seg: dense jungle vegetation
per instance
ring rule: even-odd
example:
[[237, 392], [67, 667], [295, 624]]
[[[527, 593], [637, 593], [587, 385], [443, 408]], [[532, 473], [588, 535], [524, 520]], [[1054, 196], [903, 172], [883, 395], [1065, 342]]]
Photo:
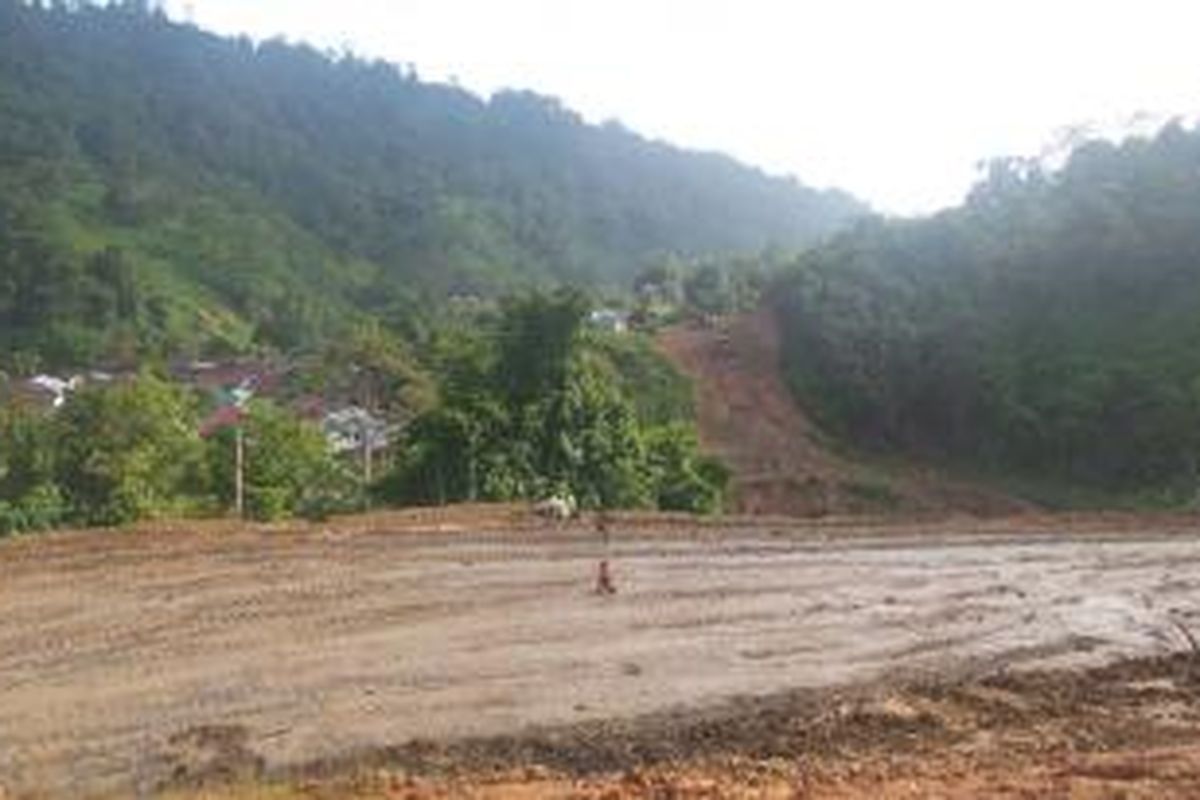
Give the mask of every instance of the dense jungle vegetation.
[[1081, 487], [1108, 499], [1121, 494], [1156, 504], [1189, 501], [1197, 494], [1200, 445], [1200, 130], [1176, 123], [1149, 138], [1131, 138], [1118, 145], [1098, 140], [1078, 147], [1060, 169], [1022, 160], [996, 160], [962, 206], [918, 221], [871, 219], [800, 258], [772, 292], [786, 328], [788, 372], [799, 394], [830, 428], [870, 448], [932, 455], [987, 472], [1025, 476], [1045, 485]]
[[[570, 492], [584, 505], [714, 510], [721, 502], [725, 472], [697, 453], [688, 386], [640, 335], [607, 335], [584, 324], [596, 298], [624, 294], [647, 265], [733, 258], [738, 251], [799, 248], [843, 226], [866, 209], [850, 196], [768, 176], [721, 155], [687, 152], [639, 137], [616, 124], [591, 125], [553, 99], [513, 90], [484, 99], [456, 87], [423, 81], [410, 68], [273, 41], [222, 38], [170, 20], [145, 1], [0, 0], [0, 532], [127, 522], [146, 517], [224, 513], [233, 498], [232, 429], [197, 435], [219, 400], [209, 392], [172, 382], [168, 364], [253, 355], [287, 364], [287, 385], [276, 396], [256, 398], [244, 412], [247, 512], [261, 518], [359, 509], [371, 500], [403, 503], [518, 499]], [[335, 403], [365, 402], [403, 435], [369, 479], [354, 459], [330, 455], [317, 426], [298, 417], [293, 402], [307, 394]], [[66, 375], [98, 368], [123, 376], [114, 383], [87, 385], [52, 412], [23, 401], [19, 384], [38, 370]], [[727, 270], [710, 267], [688, 284], [708, 303], [724, 303]]]
[[[296, 415], [281, 396], [251, 400], [237, 424], [244, 435], [246, 511], [263, 521], [296, 515], [320, 518], [332, 513], [360, 511], [371, 501], [400, 504], [536, 499], [553, 495], [573, 497], [584, 509], [640, 508], [711, 512], [721, 507], [727, 476], [720, 463], [700, 455], [693, 427], [690, 386], [640, 337], [590, 329], [585, 325], [590, 303], [580, 292], [564, 289], [552, 294], [532, 293], [508, 298], [495, 314], [473, 318], [470, 329], [442, 329], [427, 354], [437, 380], [413, 371], [409, 359], [375, 328], [332, 355], [343, 365], [350, 363], [382, 399], [380, 410], [412, 416], [373, 480], [360, 471], [357, 454], [334, 456], [320, 428]], [[0, 404], [0, 535], [72, 525], [114, 525], [154, 517], [219, 515], [229, 510], [234, 493], [235, 446], [233, 424], [201, 437], [202, 420], [214, 402], [203, 393], [147, 372], [109, 384], [84, 386], [53, 412], [2, 396]], [[305, 370], [296, 379], [311, 384], [315, 372]]]
[[292, 349], [320, 343], [369, 315], [406, 337], [450, 297], [493, 297], [518, 289], [567, 283], [594, 288], [625, 287], [647, 261], [671, 253], [689, 256], [810, 244], [865, 212], [861, 204], [841, 192], [815, 192], [791, 179], [771, 178], [721, 155], [687, 152], [644, 139], [614, 124], [591, 126], [553, 99], [509, 90], [486, 100], [452, 86], [423, 81], [409, 68], [278, 42], [223, 38], [171, 21], [139, 0], [109, 3], [0, 1], [0, 361], [9, 368], [125, 362], [184, 352], [219, 354], [265, 347]]
[[[1176, 122], [1150, 137], [1081, 144], [1061, 166], [1020, 159], [996, 159], [962, 206], [915, 221], [875, 217], [849, 195], [768, 176], [720, 155], [689, 152], [639, 137], [616, 124], [590, 125], [552, 99], [510, 90], [485, 100], [453, 86], [423, 81], [412, 69], [280, 42], [224, 38], [173, 22], [141, 0], [108, 3], [0, 0], [0, 533], [71, 524], [109, 524], [162, 515], [221, 513], [232, 492], [229, 430], [204, 440], [196, 433], [214, 398], [166, 380], [171, 361], [270, 354], [289, 363], [289, 394], [256, 400], [246, 410], [248, 511], [261, 518], [357, 509], [370, 502], [419, 503], [532, 498], [569, 491], [587, 507], [718, 509], [727, 475], [698, 452], [688, 386], [638, 333], [608, 333], [586, 323], [601, 298], [617, 298], [640, 327], [746, 310], [766, 296], [784, 328], [785, 370], [798, 395], [829, 432], [869, 451], [920, 457], [1007, 481], [1049, 501], [1171, 505], [1196, 501], [1200, 477], [1200, 130]], [[371, 480], [325, 448], [321, 432], [288, 404], [303, 394], [367, 403], [404, 434]], [[33, 372], [101, 368], [132, 377], [85, 388], [52, 413], [25, 405], [13, 387]]]

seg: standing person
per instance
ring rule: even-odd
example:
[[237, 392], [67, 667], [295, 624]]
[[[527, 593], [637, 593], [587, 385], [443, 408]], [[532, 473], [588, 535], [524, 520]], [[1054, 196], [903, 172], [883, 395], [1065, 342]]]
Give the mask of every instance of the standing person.
[[604, 555], [598, 564], [597, 578], [595, 592], [601, 595], [613, 595], [617, 592], [612, 576], [608, 556], [610, 542], [607, 516], [604, 511], [599, 511], [596, 520], [597, 532], [601, 535], [604, 551]]
[[603, 595], [611, 595], [616, 594], [617, 590], [613, 581], [608, 559], [602, 559], [599, 563], [596, 588], [596, 593]]

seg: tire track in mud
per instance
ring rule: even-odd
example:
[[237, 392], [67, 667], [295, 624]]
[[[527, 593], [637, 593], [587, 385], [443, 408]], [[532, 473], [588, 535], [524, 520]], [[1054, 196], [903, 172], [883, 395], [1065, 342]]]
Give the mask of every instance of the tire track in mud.
[[[615, 530], [611, 551], [619, 594], [605, 599], [590, 593], [600, 548], [587, 526], [457, 535], [238, 535], [227, 539], [79, 537], [79, 562], [71, 561], [72, 541], [49, 541], [50, 559], [39, 565], [36, 543], [0, 544], [0, 608], [15, 610], [0, 616], [0, 785], [76, 795], [87, 791], [128, 792], [162, 777], [164, 753], [185, 733], [234, 726], [244, 734], [237, 751], [266, 767], [331, 758], [356, 748], [403, 743], [417, 737], [450, 738], [510, 733], [531, 725], [568, 724], [625, 717], [802, 687], [821, 688], [909, 675], [943, 676], [1043, 665], [1074, 667], [1166, 651], [1181, 644], [1168, 616], [1200, 611], [1200, 584], [1185, 578], [1200, 539], [1196, 526], [1172, 537], [1124, 537], [1089, 522], [1084, 536], [1022, 538], [1017, 520], [1000, 535], [955, 535], [955, 523], [929, 524], [924, 539], [907, 526], [870, 526], [859, 536], [829, 538], [825, 529], [780, 521], [771, 532], [731, 521], [719, 526]], [[120, 548], [121, 557], [110, 563], [100, 556], [106, 539]]]

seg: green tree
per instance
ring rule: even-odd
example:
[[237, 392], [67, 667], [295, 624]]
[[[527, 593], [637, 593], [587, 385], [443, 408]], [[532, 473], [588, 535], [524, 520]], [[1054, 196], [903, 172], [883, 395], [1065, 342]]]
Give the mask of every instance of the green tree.
[[618, 507], [647, 507], [652, 505], [652, 496], [644, 469], [645, 456], [638, 424], [632, 405], [604, 380], [602, 375], [585, 362], [575, 361], [562, 387], [521, 409], [517, 438], [532, 445], [536, 475], [541, 479], [536, 487], [540, 495], [562, 490], [569, 490], [583, 507], [597, 508]]
[[490, 398], [479, 397], [472, 403], [461, 397], [453, 404], [440, 407], [419, 416], [410, 427], [405, 441], [404, 452], [390, 481], [394, 486], [383, 488], [384, 495], [394, 501], [443, 504], [456, 501], [502, 500], [526, 496], [533, 469], [527, 458], [522, 458], [517, 443], [507, 438], [512, 426], [503, 407]]
[[[294, 515], [323, 516], [331, 512], [357, 509], [361, 500], [361, 488], [351, 472], [331, 455], [323, 433], [315, 426], [300, 419], [286, 409], [264, 400], [252, 401], [241, 422], [244, 438], [244, 480], [246, 511], [257, 520], [274, 520]], [[234, 429], [227, 428], [209, 439], [207, 458], [210, 479], [219, 499], [227, 507], [232, 504], [235, 488]]]
[[677, 423], [653, 428], [646, 432], [645, 440], [652, 487], [655, 493], [654, 503], [656, 507], [665, 510], [713, 513], [721, 509], [729, 477], [728, 471], [718, 460], [700, 455], [694, 430], [687, 426]]
[[519, 406], [560, 390], [567, 381], [571, 360], [576, 351], [582, 329], [592, 304], [585, 295], [576, 289], [564, 288], [550, 294], [535, 292], [508, 299], [504, 304], [498, 332], [499, 346], [497, 378], [511, 405]]
[[218, 37], [171, 21], [138, 2], [4, 2], [0, 10], [0, 339], [40, 355], [52, 369], [110, 357], [114, 328], [136, 337], [120, 347], [139, 354], [317, 348], [367, 316], [409, 337], [421, 331], [414, 318], [438, 318], [450, 297], [485, 300], [525, 287], [572, 283], [599, 289], [629, 284], [638, 266], [663, 253], [696, 254], [759, 249], [773, 240], [797, 248], [841, 228], [865, 209], [845, 193], [812, 190], [790, 179], [771, 178], [720, 155], [688, 153], [644, 139], [618, 125], [590, 126], [555, 99], [505, 90], [485, 99], [443, 84], [423, 82], [410, 70], [379, 62], [325, 54], [309, 46]]
[[57, 436], [52, 418], [38, 409], [11, 402], [0, 408], [0, 535], [53, 528], [66, 519], [68, 509], [55, 480], [55, 469], [57, 458]]
[[[460, 340], [449, 352], [440, 407], [418, 417], [408, 431], [400, 464], [386, 487], [390, 498], [397, 501], [442, 503], [466, 500], [510, 500], [570, 492], [584, 508], [651, 507], [663, 500], [674, 508], [709, 511], [718, 507], [723, 482], [715, 472], [699, 465], [683, 439], [673, 451], [665, 446], [668, 435], [654, 437], [653, 454], [634, 404], [620, 391], [623, 384], [676, 394], [679, 386], [648, 365], [642, 351], [595, 347], [581, 332], [588, 305], [578, 293], [562, 292], [553, 295], [531, 294], [504, 304], [495, 356]], [[675, 396], [643, 405], [655, 413], [677, 408]], [[618, 379], [613, 371], [631, 363], [637, 368], [626, 379]]]
[[182, 513], [200, 501], [206, 488], [202, 476], [203, 445], [197, 434], [197, 417], [194, 399], [181, 389], [149, 375], [110, 386], [85, 388], [72, 397], [59, 413], [58, 426], [59, 444], [55, 480], [69, 503], [74, 518], [86, 524], [117, 525], [148, 517]]
[[689, 306], [702, 313], [709, 314], [719, 314], [726, 313], [734, 308], [734, 296], [727, 274], [719, 265], [709, 263], [698, 266], [686, 278], [684, 284], [684, 297]]
[[1029, 160], [996, 160], [963, 206], [920, 221], [869, 221], [802, 257], [770, 293], [784, 330], [784, 354], [793, 385], [827, 426], [867, 447], [911, 450], [1026, 479], [1035, 486], [1063, 486], [1107, 497], [1169, 503], [1192, 499], [1195, 493], [1200, 414], [1190, 387], [1200, 367], [1200, 233], [1194, 211], [1200, 201], [1200, 131], [1172, 124], [1152, 137], [1083, 144], [1055, 171]]

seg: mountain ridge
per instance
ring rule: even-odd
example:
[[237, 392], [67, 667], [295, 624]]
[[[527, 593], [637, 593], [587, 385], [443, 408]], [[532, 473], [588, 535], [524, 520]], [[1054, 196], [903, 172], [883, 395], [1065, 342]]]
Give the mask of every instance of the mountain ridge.
[[[618, 124], [590, 125], [556, 100], [523, 91], [502, 91], [485, 100], [457, 87], [425, 82], [396, 65], [322, 53], [309, 46], [226, 38], [172, 21], [143, 2], [37, 4], [0, 0], [0, 263], [36, 265], [32, 287], [11, 279], [7, 297], [0, 292], [0, 329], [11, 349], [32, 351], [49, 362], [83, 361], [131, 347], [149, 352], [301, 346], [330, 335], [348, 320], [366, 314], [397, 325], [453, 294], [493, 295], [530, 286], [573, 283], [604, 289], [625, 286], [646, 261], [670, 253], [689, 255], [808, 246], [868, 212], [865, 205], [838, 190], [816, 190], [711, 152], [685, 150], [634, 134]], [[105, 274], [121, 273], [136, 291], [120, 303], [107, 296]], [[12, 310], [30, 296], [40, 296], [36, 326]]]

